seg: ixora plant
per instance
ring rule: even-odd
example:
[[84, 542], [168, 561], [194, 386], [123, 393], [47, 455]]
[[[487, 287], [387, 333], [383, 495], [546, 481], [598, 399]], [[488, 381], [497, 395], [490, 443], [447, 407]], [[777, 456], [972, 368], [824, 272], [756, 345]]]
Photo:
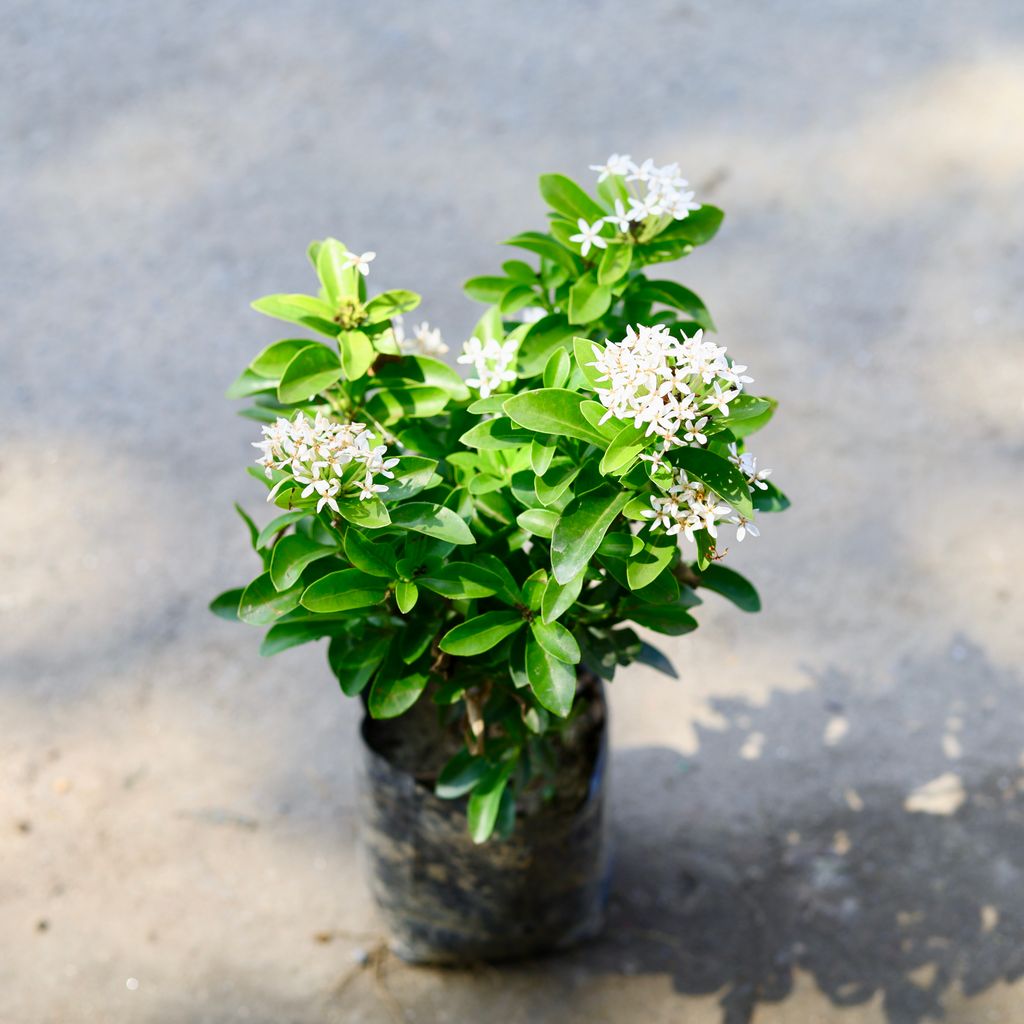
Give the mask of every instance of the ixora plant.
[[268, 629], [260, 652], [270, 655], [302, 643], [329, 637], [328, 659], [345, 695], [363, 695], [371, 719], [402, 717], [420, 700], [431, 702], [454, 751], [434, 781], [439, 798], [467, 797], [469, 832], [476, 843], [514, 830], [517, 801], [550, 785], [551, 754], [584, 702], [579, 679], [610, 678], [634, 660], [671, 672], [667, 658], [638, 637], [629, 623], [675, 637], [695, 629], [700, 590], [717, 591], [747, 612], [759, 609], [757, 591], [722, 562], [728, 540], [757, 536], [756, 516], [789, 504], [746, 447], [749, 436], [769, 422], [776, 402], [748, 393], [752, 378], [709, 335], [715, 328], [704, 302], [681, 284], [651, 275], [651, 266], [685, 256], [716, 234], [722, 211], [696, 202], [677, 166], [659, 167], [615, 154], [598, 171], [595, 196], [557, 173], [540, 178], [541, 193], [550, 208], [548, 230], [520, 233], [506, 243], [528, 254], [504, 263], [502, 274], [467, 281], [468, 296], [490, 304], [457, 358], [472, 373], [466, 380], [437, 357], [448, 349], [426, 323], [410, 332], [400, 319], [421, 301], [412, 291], [390, 290], [371, 296], [367, 283], [375, 252], [357, 253], [333, 238], [311, 244], [308, 254], [320, 282], [315, 295], [277, 294], [255, 301], [254, 309], [320, 335], [282, 339], [259, 352], [228, 392], [255, 400], [244, 414], [263, 424], [255, 475], [280, 513], [260, 529], [243, 513], [263, 569], [249, 584], [215, 598], [214, 611]]

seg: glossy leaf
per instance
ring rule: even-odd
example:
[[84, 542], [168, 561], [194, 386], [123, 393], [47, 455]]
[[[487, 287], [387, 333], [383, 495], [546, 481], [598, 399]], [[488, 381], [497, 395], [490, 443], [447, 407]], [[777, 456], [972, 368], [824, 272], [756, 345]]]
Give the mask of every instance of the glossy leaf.
[[584, 192], [582, 188], [570, 179], [560, 174], [543, 174], [540, 179], [540, 191], [544, 199], [552, 208], [572, 221], [582, 218], [590, 223], [600, 220], [606, 213], [597, 202]]
[[526, 666], [531, 688], [539, 703], [545, 708], [560, 717], [566, 717], [571, 709], [575, 693], [577, 678], [576, 669], [572, 666], [548, 653], [532, 634], [526, 641]]
[[700, 573], [700, 587], [713, 591], [725, 597], [743, 611], [752, 613], [760, 611], [761, 604], [758, 592], [750, 582], [739, 573], [718, 563], [713, 563]]
[[439, 645], [441, 650], [457, 656], [470, 656], [480, 654], [492, 648], [524, 625], [524, 620], [518, 611], [491, 611], [467, 620], [449, 630], [441, 640]]
[[302, 583], [297, 583], [286, 590], [280, 591], [275, 588], [268, 569], [244, 588], [238, 607], [238, 616], [241, 621], [254, 625], [269, 625], [298, 606], [304, 587]]
[[581, 656], [579, 646], [572, 633], [558, 622], [545, 622], [539, 619], [534, 619], [530, 624], [531, 633], [539, 645], [550, 655], [558, 660], [567, 664], [574, 665], [579, 662]]
[[301, 533], [294, 533], [281, 538], [273, 548], [270, 565], [270, 575], [275, 588], [280, 591], [287, 590], [298, 580], [305, 567], [317, 560], [336, 553], [337, 547], [319, 544]]
[[347, 380], [356, 380], [364, 376], [372, 365], [377, 356], [376, 352], [368, 336], [362, 331], [353, 330], [341, 332], [338, 337], [338, 341], [344, 375]]
[[455, 512], [438, 504], [419, 502], [411, 502], [392, 508], [390, 515], [392, 525], [417, 532], [458, 545], [473, 544], [475, 540], [468, 526]]
[[590, 271], [576, 281], [570, 290], [568, 313], [569, 324], [577, 325], [588, 324], [602, 317], [610, 307], [612, 300], [612, 292], [610, 286], [598, 284], [596, 272]]
[[312, 343], [296, 353], [285, 369], [277, 389], [278, 400], [285, 403], [300, 402], [310, 398], [338, 381], [343, 374], [339, 356], [325, 346], [318, 343]]
[[356, 569], [345, 569], [330, 573], [309, 585], [301, 595], [301, 605], [312, 611], [327, 613], [374, 606], [383, 601], [387, 585], [383, 580]]
[[574, 499], [567, 505], [554, 529], [551, 546], [552, 565], [555, 578], [563, 585], [583, 571], [596, 551], [608, 528], [630, 498], [631, 494], [606, 485], [602, 486]]
[[508, 399], [504, 407], [507, 414], [514, 422], [527, 429], [543, 433], [573, 437], [596, 444], [603, 445], [604, 435], [590, 423], [580, 410], [584, 397], [578, 393], [563, 389], [545, 388], [523, 392]]
[[464, 795], [472, 790], [489, 771], [490, 767], [485, 758], [472, 754], [468, 749], [462, 749], [447, 762], [438, 777], [435, 787], [435, 794], [442, 799], [453, 799]]
[[500, 807], [503, 794], [514, 767], [514, 762], [509, 761], [502, 764], [492, 767], [477, 784], [470, 796], [467, 808], [467, 816], [470, 834], [475, 843], [480, 844], [486, 841], [493, 831]]

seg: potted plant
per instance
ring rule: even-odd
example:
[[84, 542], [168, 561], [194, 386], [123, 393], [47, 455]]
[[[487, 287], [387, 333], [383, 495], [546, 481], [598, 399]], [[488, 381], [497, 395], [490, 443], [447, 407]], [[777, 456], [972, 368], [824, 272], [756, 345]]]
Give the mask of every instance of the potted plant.
[[685, 256], [716, 234], [722, 211], [697, 202], [677, 169], [615, 155], [599, 168], [594, 196], [561, 174], [543, 175], [540, 192], [550, 208], [548, 231], [527, 231], [505, 243], [525, 254], [466, 284], [469, 297], [490, 304], [456, 362], [470, 367], [466, 380], [438, 357], [448, 350], [429, 324], [407, 331], [401, 318], [420, 303], [413, 291], [367, 289], [374, 252], [357, 253], [333, 238], [311, 244], [308, 255], [319, 280], [316, 295], [270, 295], [252, 304], [261, 312], [307, 330], [261, 350], [231, 387], [229, 396], [254, 399], [244, 413], [263, 424], [253, 475], [266, 484], [277, 515], [259, 527], [240, 508], [262, 568], [254, 580], [213, 600], [214, 612], [266, 629], [261, 654], [327, 638], [327, 659], [343, 693], [364, 702], [362, 795], [372, 882], [400, 954], [417, 961], [493, 959], [529, 954], [592, 934], [600, 926], [607, 863], [602, 816], [606, 721], [603, 684], [635, 660], [672, 673], [670, 663], [628, 624], [677, 637], [695, 629], [699, 590], [714, 590], [748, 612], [759, 609], [758, 593], [742, 576], [721, 564], [724, 537], [758, 536], [754, 514], [784, 509], [788, 502], [746, 448], [748, 436], [768, 423], [776, 402], [749, 394], [750, 377], [708, 336], [715, 328], [704, 302], [685, 286], [651, 275], [651, 266]]

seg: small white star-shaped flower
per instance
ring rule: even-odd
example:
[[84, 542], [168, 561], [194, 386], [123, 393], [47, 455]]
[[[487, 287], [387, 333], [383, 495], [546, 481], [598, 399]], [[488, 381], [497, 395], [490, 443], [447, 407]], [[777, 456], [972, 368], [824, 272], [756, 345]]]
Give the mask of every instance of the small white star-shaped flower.
[[369, 263], [375, 259], [376, 255], [376, 251], [368, 251], [361, 254], [350, 252], [346, 253], [344, 268], [354, 267], [364, 276], [368, 275], [369, 271]]
[[584, 218], [579, 218], [577, 223], [580, 233], [570, 236], [569, 241], [580, 243], [582, 256], [586, 257], [592, 246], [604, 250], [607, 246], [607, 240], [601, 237], [599, 233], [604, 223], [604, 219], [599, 219], [591, 226]]

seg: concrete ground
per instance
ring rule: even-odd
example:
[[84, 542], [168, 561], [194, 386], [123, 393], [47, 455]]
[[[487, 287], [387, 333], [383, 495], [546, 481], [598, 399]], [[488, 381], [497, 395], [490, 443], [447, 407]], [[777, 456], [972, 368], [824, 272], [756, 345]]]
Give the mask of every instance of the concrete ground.
[[[5, 437], [0, 475], [0, 1019], [5, 1024], [253, 1022], [813, 1022], [1024, 1021], [1024, 695], [1021, 599], [1024, 427], [1024, 8], [1015, 0], [981, 2], [563, 3], [70, 2], [10, 0], [0, 40], [0, 215], [5, 306], [0, 375]], [[259, 489], [243, 472], [253, 431], [221, 394], [258, 347], [284, 334], [246, 308], [254, 296], [308, 287], [305, 243], [329, 233], [377, 254], [374, 282], [423, 291], [423, 313], [457, 343], [477, 315], [459, 283], [508, 257], [496, 242], [543, 219], [534, 179], [546, 169], [587, 177], [586, 166], [615, 150], [680, 162], [700, 192], [728, 211], [720, 237], [672, 272], [706, 297], [726, 342], [783, 407], [758, 449], [795, 506], [730, 556], [760, 584], [766, 611], [752, 618], [709, 598], [698, 633], [671, 643], [681, 680], [631, 670], [613, 688], [616, 873], [607, 938], [593, 947], [539, 964], [464, 972], [411, 969], [380, 954], [380, 929], [358, 873], [351, 802], [357, 707], [340, 696], [316, 647], [261, 661], [255, 632], [212, 618], [205, 602], [253, 571], [234, 499], [261, 513]]]

